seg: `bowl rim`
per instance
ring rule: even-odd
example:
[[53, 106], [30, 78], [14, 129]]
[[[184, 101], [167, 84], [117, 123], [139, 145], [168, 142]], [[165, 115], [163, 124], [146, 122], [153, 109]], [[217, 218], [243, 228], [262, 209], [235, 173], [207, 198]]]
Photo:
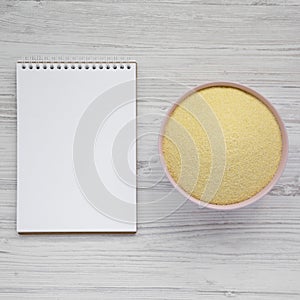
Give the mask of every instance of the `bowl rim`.
[[[158, 143], [160, 160], [167, 177], [176, 190], [189, 200], [201, 206], [217, 210], [231, 210], [241, 208], [249, 205], [257, 201], [267, 194], [274, 186], [282, 174], [286, 165], [288, 156], [288, 135], [284, 124], [275, 107], [263, 96], [254, 90], [244, 85], [238, 83], [223, 81], [218, 81], [214, 82], [211, 82], [200, 85], [193, 88], [181, 96], [172, 106], [167, 113], [162, 124]], [[178, 105], [188, 97], [193, 94], [199, 91], [211, 87], [230, 87], [239, 89], [255, 97], [268, 107], [274, 116], [279, 126], [281, 134], [282, 144], [282, 149], [281, 158], [277, 170], [272, 179], [261, 191], [249, 198], [243, 201], [237, 203], [225, 205], [213, 204], [197, 199], [190, 195], [178, 185], [170, 174], [167, 168], [162, 149], [162, 142], [166, 126], [171, 115]]]

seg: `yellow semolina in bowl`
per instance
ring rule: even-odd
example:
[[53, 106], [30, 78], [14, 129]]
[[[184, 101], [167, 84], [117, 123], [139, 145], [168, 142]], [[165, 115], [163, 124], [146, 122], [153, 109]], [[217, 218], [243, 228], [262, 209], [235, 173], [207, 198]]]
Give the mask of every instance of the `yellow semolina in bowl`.
[[216, 205], [228, 205], [240, 203], [254, 196], [265, 188], [273, 179], [281, 162], [283, 145], [281, 129], [273, 113], [267, 105], [252, 93], [234, 86], [209, 86], [190, 93], [179, 102], [171, 111], [163, 128], [161, 143], [161, 150], [166, 169], [170, 179], [183, 191], [194, 199]]

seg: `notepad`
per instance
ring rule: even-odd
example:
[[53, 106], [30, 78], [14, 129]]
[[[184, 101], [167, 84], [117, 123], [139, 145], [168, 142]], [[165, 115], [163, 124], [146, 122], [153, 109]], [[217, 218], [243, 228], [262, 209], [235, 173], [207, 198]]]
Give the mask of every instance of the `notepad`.
[[64, 62], [19, 62], [17, 66], [17, 110], [18, 114], [17, 169], [17, 229], [18, 233], [43, 232], [136, 232], [136, 63]]

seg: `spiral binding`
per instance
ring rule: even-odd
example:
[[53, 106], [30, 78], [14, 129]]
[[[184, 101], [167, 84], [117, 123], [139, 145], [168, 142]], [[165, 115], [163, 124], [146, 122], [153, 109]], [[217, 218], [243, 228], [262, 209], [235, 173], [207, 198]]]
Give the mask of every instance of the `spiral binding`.
[[61, 57], [42, 57], [39, 56], [35, 57], [25, 57], [17, 63], [21, 64], [21, 68], [25, 70], [31, 70], [35, 69], [37, 70], [48, 69], [52, 70], [57, 69], [62, 70], [73, 69], [73, 70], [77, 69], [96, 70], [96, 69], [107, 70], [111, 69], [114, 70], [118, 69], [125, 70], [129, 70], [135, 62], [129, 59], [119, 58], [115, 57], [112, 59], [108, 57], [104, 58], [92, 57], [88, 56], [84, 57], [71, 57], [67, 56]]

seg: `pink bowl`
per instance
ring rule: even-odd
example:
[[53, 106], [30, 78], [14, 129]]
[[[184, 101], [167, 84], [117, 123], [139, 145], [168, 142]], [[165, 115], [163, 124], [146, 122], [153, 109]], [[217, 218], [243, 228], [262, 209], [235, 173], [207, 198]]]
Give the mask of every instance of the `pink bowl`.
[[[288, 138], [286, 130], [284, 124], [275, 108], [274, 108], [270, 102], [261, 95], [255, 91], [245, 86], [236, 83], [226, 82], [213, 82], [211, 83], [203, 84], [191, 90], [182, 96], [172, 107], [168, 112], [166, 117], [163, 123], [161, 133], [159, 139], [159, 151], [162, 165], [167, 176], [169, 180], [176, 189], [184, 196], [188, 199], [197, 204], [206, 207], [213, 209], [220, 210], [231, 210], [239, 208], [244, 207], [255, 202], [260, 199], [270, 191], [278, 180], [283, 172], [287, 161], [288, 153]], [[220, 87], [220, 86], [236, 88], [246, 92], [251, 95], [255, 97], [265, 104], [273, 114], [279, 125], [281, 133], [282, 141], [282, 153], [280, 162], [277, 170], [272, 180], [259, 192], [250, 198], [241, 202], [233, 204], [226, 205], [222, 205], [212, 204], [199, 200], [193, 197], [184, 191], [174, 180], [170, 174], [167, 168], [166, 163], [164, 159], [162, 148], [162, 141], [165, 130], [165, 128], [170, 116], [177, 106], [185, 99], [196, 92], [209, 87]]]

